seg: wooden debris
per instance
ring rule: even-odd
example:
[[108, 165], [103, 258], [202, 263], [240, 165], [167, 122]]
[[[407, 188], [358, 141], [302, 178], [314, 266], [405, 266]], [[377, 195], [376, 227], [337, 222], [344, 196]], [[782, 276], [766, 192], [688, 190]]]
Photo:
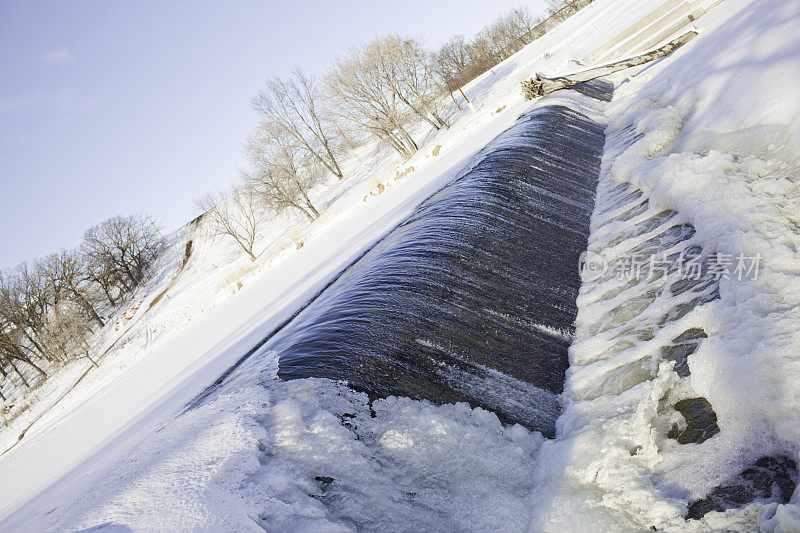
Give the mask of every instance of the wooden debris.
[[697, 31], [690, 31], [662, 46], [646, 53], [605, 65], [562, 77], [548, 78], [537, 73], [534, 78], [522, 82], [523, 95], [528, 100], [545, 95], [549, 93], [629, 68], [647, 63], [668, 55], [673, 51], [698, 35]]

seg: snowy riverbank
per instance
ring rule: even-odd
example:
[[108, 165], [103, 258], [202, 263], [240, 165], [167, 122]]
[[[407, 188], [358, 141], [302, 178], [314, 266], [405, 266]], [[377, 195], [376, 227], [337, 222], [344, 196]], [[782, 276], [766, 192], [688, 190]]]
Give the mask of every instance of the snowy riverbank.
[[[276, 381], [276, 355], [263, 353], [233, 375], [238, 385], [185, 413], [185, 404], [323, 287], [328, 280], [471, 162], [473, 155], [532, 106], [562, 103], [605, 120], [570, 90], [533, 103], [522, 101], [518, 82], [535, 71], [563, 73], [649, 11], [640, 2], [599, 0], [467, 87], [478, 111], [464, 111], [449, 131], [438, 133], [410, 162], [367, 163], [349, 182], [323, 193], [329, 212], [304, 233], [304, 247], [281, 247], [252, 266], [237, 259], [223, 267], [221, 257], [233, 257], [233, 249], [194, 229], [195, 253], [167, 295], [130, 333], [106, 366], [33, 425], [22, 441], [0, 459], [0, 529], [69, 529], [97, 526], [252, 529], [260, 528], [401, 529], [620, 530], [798, 528], [800, 515], [797, 505], [761, 504], [687, 523], [682, 517], [689, 505], [760, 457], [781, 455], [800, 461], [800, 365], [797, 354], [800, 343], [800, 204], [798, 200], [800, 7], [789, 2], [727, 0], [696, 22], [701, 35], [666, 59], [618, 77], [615, 99], [605, 110], [609, 123], [605, 162], [589, 247], [597, 251], [630, 250], [654, 235], [635, 232], [634, 224], [671, 212], [650, 230], [686, 223], [695, 229], [690, 242], [717, 254], [762, 258], [759, 278], [720, 280], [717, 298], [704, 301], [662, 329], [661, 314], [686, 301], [650, 298], [647, 284], [607, 294], [618, 287], [598, 281], [584, 283], [558, 433], [551, 442], [519, 426], [503, 427], [493, 413], [463, 405], [438, 406], [402, 398], [372, 402], [342, 385], [322, 380]], [[706, 398], [716, 413], [719, 433], [705, 442], [677, 445], [668, 435], [675, 401], [696, 396]], [[688, 359], [689, 376], [678, 376], [671, 363], [657, 359], [660, 347], [690, 327], [702, 327], [707, 335]], [[605, 338], [597, 326], [608, 311], [636, 300], [641, 316], [618, 315], [639, 329], [623, 332], [612, 319]], [[642, 195], [615, 205], [610, 192], [621, 185]], [[646, 209], [610, 228], [607, 222], [647, 199]], [[393, 184], [383, 194], [362, 200], [376, 182]], [[637, 339], [635, 346], [614, 343], [617, 332]], [[332, 490], [341, 497], [323, 505], [319, 495]], [[416, 170], [397, 182], [395, 172], [409, 166]], [[285, 236], [276, 228], [262, 248]], [[147, 291], [154, 298], [171, 280]]]

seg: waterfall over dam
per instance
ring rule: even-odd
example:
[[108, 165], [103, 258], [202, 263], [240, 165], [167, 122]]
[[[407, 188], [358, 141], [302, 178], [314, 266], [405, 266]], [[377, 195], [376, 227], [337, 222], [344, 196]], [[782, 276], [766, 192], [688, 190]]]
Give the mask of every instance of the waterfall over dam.
[[[340, 380], [374, 398], [394, 395], [445, 403], [463, 401], [495, 411], [503, 421], [519, 423], [552, 437], [560, 409], [557, 396], [562, 392], [580, 282], [577, 259], [586, 248], [604, 141], [604, 126], [567, 107], [547, 104], [530, 111], [483, 149], [470, 168], [419, 205], [415, 212], [355, 261], [289, 321], [252, 350], [276, 352], [280, 359], [279, 376], [283, 379], [318, 377]], [[585, 89], [591, 97], [609, 99], [611, 86], [599, 82]]]

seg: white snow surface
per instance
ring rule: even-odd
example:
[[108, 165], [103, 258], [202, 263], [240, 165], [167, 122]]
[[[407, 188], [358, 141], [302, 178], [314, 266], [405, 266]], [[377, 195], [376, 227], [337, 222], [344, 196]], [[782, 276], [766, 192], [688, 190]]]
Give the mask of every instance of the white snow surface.
[[85, 496], [99, 504], [87, 511], [86, 507], [67, 508], [51, 528], [125, 525], [139, 530], [162, 526], [167, 515], [170, 529], [266, 530], [351, 530], [356, 523], [372, 531], [393, 523], [392, 529], [431, 530], [525, 528], [527, 515], [525, 496], [531, 490], [534, 456], [544, 438], [517, 425], [503, 428], [495, 414], [463, 404], [440, 406], [402, 398], [391, 398], [370, 403], [365, 395], [329, 380], [309, 379], [284, 382], [277, 379], [277, 357], [275, 353], [257, 354], [238, 370], [229, 385], [197, 407], [160, 426], [143, 448], [137, 448], [102, 482], [91, 486]]
[[[754, 503], [738, 511], [711, 513], [701, 521], [683, 521], [687, 502], [697, 499], [762, 456], [780, 453], [797, 460], [800, 444], [800, 173], [800, 3], [764, 0], [753, 2], [728, 0], [699, 21], [700, 36], [667, 58], [621, 81], [610, 106], [605, 159], [601, 178], [643, 192], [651, 211], [614, 230], [629, 231], [634, 245], [636, 224], [668, 208], [698, 231], [694, 238], [707, 252], [762, 258], [757, 279], [721, 279], [720, 299], [695, 309], [677, 323], [657, 329], [651, 342], [646, 334], [634, 345], [613, 345], [595, 327], [612, 307], [623, 302], [629, 310], [607, 327], [654, 324], [664, 301], [630, 298], [630, 291], [612, 291], [608, 279], [582, 285], [576, 330], [557, 439], [545, 444], [537, 464], [538, 485], [530, 503], [543, 509], [534, 523], [537, 530], [641, 530], [655, 526], [659, 530], [800, 530], [798, 493], [788, 505]], [[721, 433], [701, 444], [679, 445], [664, 438], [659, 402], [671, 396], [705, 396], [716, 412]], [[709, 336], [689, 359], [691, 377], [681, 381], [668, 363], [656, 367], [654, 378], [643, 380], [632, 365], [687, 328], [701, 326]], [[614, 249], [602, 216], [594, 216], [589, 248], [600, 253]], [[603, 194], [599, 194], [595, 213], [605, 207]], [[590, 383], [599, 382], [600, 393], [590, 393]]]
[[[226, 386], [189, 411], [186, 404], [423, 200], [468, 166], [476, 152], [533, 106], [557, 103], [574, 107], [603, 122], [597, 104], [568, 90], [531, 103], [522, 100], [518, 82], [534, 72], [563, 73], [580, 69], [576, 62], [655, 7], [635, 0], [598, 0], [465, 88], [478, 110], [453, 111], [451, 130], [428, 134], [421, 151], [406, 163], [372, 147], [361, 148], [348, 160], [348, 179], [313, 192], [326, 211], [321, 220], [298, 230], [299, 219], [287, 214], [271, 224], [260, 239], [260, 259], [252, 264], [223, 239], [210, 237], [203, 221], [173, 234], [161, 271], [148, 286], [143, 310], [167, 287], [164, 297], [123, 332], [103, 334], [111, 348], [102, 365], [55, 405], [0, 431], [2, 450], [14, 444], [22, 426], [38, 417], [22, 439], [0, 458], [0, 529], [10, 531], [94, 528], [234, 530], [378, 530], [639, 531], [655, 526], [660, 530], [800, 530], [799, 495], [786, 505], [756, 503], [738, 511], [708, 514], [702, 521], [684, 521], [685, 506], [758, 457], [779, 451], [800, 460], [800, 299], [798, 147], [800, 143], [800, 3], [775, 0], [727, 0], [696, 22], [701, 35], [666, 59], [618, 77], [615, 99], [607, 108], [608, 139], [589, 249], [631, 247], [643, 240], [634, 225], [668, 208], [697, 229], [694, 239], [709, 251], [762, 256], [762, 270], [757, 280], [722, 280], [719, 299], [699, 307], [654, 337], [657, 343], [685, 326], [702, 325], [709, 336], [689, 359], [691, 377], [680, 380], [670, 364], [653, 362], [652, 376], [627, 370], [655, 344], [625, 349], [612, 344], [595, 326], [605, 312], [632, 295], [631, 291], [608, 295], [608, 280], [584, 283], [579, 300], [579, 314], [556, 439], [549, 441], [519, 426], [503, 427], [494, 414], [462, 404], [438, 406], [399, 397], [374, 402], [338, 383], [314, 378], [283, 383], [275, 378], [279, 354], [258, 353], [234, 373]], [[664, 440], [658, 404], [665, 396], [685, 396], [691, 390], [708, 399], [716, 411], [721, 433], [706, 442], [679, 447]], [[612, 246], [603, 215], [603, 185], [627, 184], [650, 200], [650, 209], [621, 229], [627, 240]], [[187, 239], [194, 242], [194, 254], [182, 270], [178, 269]], [[368, 195], [377, 183], [392, 185], [379, 196]], [[415, 170], [399, 181], [394, 174], [412, 165]], [[650, 327], [648, 310], [636, 324]]]

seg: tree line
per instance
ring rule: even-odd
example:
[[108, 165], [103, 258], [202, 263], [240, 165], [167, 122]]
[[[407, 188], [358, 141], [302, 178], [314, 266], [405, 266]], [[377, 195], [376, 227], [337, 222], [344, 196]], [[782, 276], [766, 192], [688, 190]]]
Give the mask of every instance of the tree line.
[[[293, 209], [312, 223], [321, 213], [309, 196], [313, 187], [333, 177], [339, 180], [346, 178], [342, 163], [351, 151], [373, 139], [408, 160], [419, 148], [419, 132], [450, 128], [449, 116], [469, 102], [461, 87], [507, 58], [592, 0], [548, 0], [550, 7], [547, 19], [535, 19], [526, 8], [515, 9], [493, 21], [470, 38], [459, 35], [432, 49], [422, 39], [396, 34], [380, 37], [339, 57], [328, 71], [316, 77], [297, 69], [290, 76], [271, 78], [251, 100], [259, 123], [249, 136], [245, 146], [249, 167], [228, 191], [200, 198], [197, 205], [215, 232], [231, 238], [252, 260], [256, 259], [254, 247], [265, 213]], [[0, 272], [0, 379], [16, 375], [25, 387], [31, 385], [23, 369], [45, 378], [48, 367], [79, 358], [91, 359], [89, 338], [144, 279], [148, 267], [156, 257], [162, 242], [154, 227], [141, 217], [113, 217], [87, 230], [80, 245]]]
[[297, 69], [289, 76], [270, 79], [252, 99], [251, 103], [258, 116], [258, 125], [249, 136], [245, 148], [249, 166], [239, 181], [227, 191], [202, 198], [197, 202], [198, 208], [210, 222], [213, 231], [231, 239], [253, 260], [257, 259], [254, 247], [265, 213], [292, 209], [312, 222], [320, 216], [320, 211], [310, 198], [310, 189], [332, 177], [341, 180], [345, 178], [342, 162], [352, 150], [373, 139], [406, 159], [412, 157], [419, 149], [419, 132], [424, 127], [435, 130], [450, 127], [448, 115], [469, 103], [461, 87], [507, 58], [592, 0], [547, 0], [550, 7], [546, 19], [534, 18], [526, 8], [517, 8], [496, 19], [470, 38], [458, 34], [436, 48], [430, 48], [419, 38], [393, 34], [376, 38], [338, 58], [327, 72], [315, 77]]
[[0, 271], [0, 377], [17, 376], [24, 386], [31, 385], [22, 368], [27, 367], [42, 377], [46, 377], [45, 363], [62, 364], [78, 358], [86, 358], [95, 364], [90, 354], [89, 337], [93, 331], [105, 325], [105, 320], [144, 279], [147, 267], [157, 255], [162, 241], [154, 226], [142, 218], [116, 216], [88, 229], [78, 247], [57, 252], [29, 263], [25, 262], [12, 269]]

